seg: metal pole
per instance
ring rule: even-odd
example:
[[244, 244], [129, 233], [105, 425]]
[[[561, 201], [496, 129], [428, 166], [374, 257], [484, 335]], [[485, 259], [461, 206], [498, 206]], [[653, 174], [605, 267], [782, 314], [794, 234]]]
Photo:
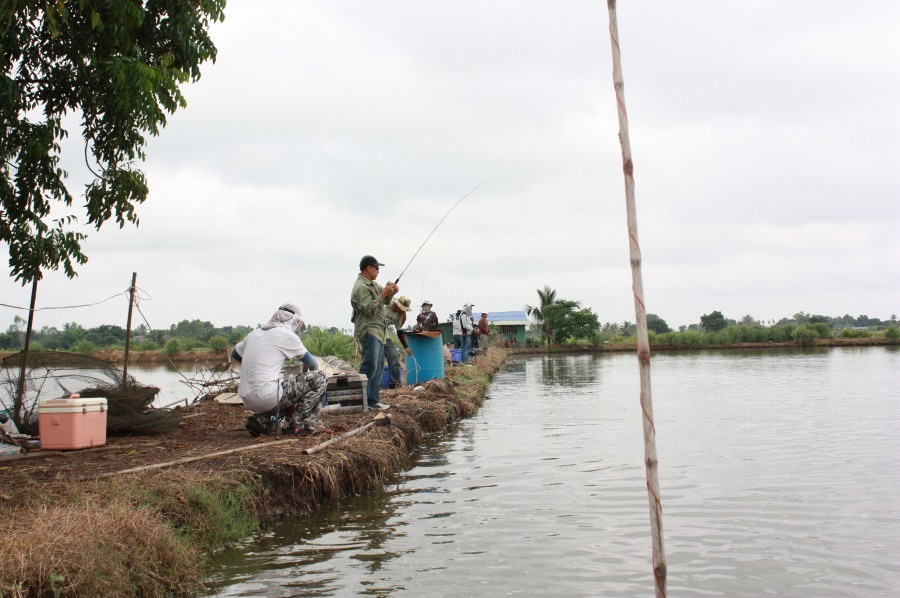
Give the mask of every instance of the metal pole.
[[666, 594], [666, 580], [667, 568], [663, 543], [662, 510], [658, 480], [658, 464], [655, 440], [655, 427], [653, 419], [650, 368], [650, 350], [641, 272], [641, 254], [638, 239], [632, 158], [624, 93], [624, 83], [621, 64], [621, 51], [618, 39], [616, 0], [607, 0], [612, 51], [614, 87], [616, 96], [625, 183], [628, 231], [637, 332], [637, 344], [640, 374], [640, 399], [643, 416], [644, 450], [646, 475], [650, 507], [651, 530], [653, 546], [652, 558], [657, 598], [664, 598]]
[[129, 304], [127, 320], [125, 346], [124, 355], [123, 378], [123, 389], [127, 387], [128, 365], [130, 346], [130, 341], [133, 309], [136, 286], [136, 278], [137, 274], [133, 272], [129, 295]]

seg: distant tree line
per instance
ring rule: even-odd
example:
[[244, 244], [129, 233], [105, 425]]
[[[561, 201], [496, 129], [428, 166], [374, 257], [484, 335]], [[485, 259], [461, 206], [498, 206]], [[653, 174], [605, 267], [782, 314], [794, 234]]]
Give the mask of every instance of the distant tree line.
[[[721, 311], [716, 310], [701, 316], [698, 323], [680, 326], [678, 331], [673, 330], [663, 318], [653, 313], [647, 314], [647, 325], [652, 346], [686, 347], [708, 345], [729, 345], [745, 342], [796, 342], [800, 344], [814, 344], [817, 340], [836, 337], [845, 338], [862, 338], [883, 336], [891, 342], [897, 342], [900, 331], [895, 313], [886, 321], [864, 315], [855, 317], [848, 315], [834, 317], [797, 312], [793, 317], [778, 320], [760, 321], [750, 315], [745, 315], [738, 320], [726, 318]], [[556, 290], [546, 285], [537, 291], [539, 305], [525, 305], [526, 312], [532, 319], [530, 344], [570, 343], [589, 344], [633, 343], [637, 325], [629, 321], [600, 323], [598, 316], [589, 308], [582, 308], [579, 302], [558, 298]]]
[[[183, 320], [167, 329], [152, 330], [142, 323], [132, 330], [131, 347], [135, 351], [163, 350], [169, 353], [205, 348], [215, 352], [224, 351], [228, 346], [237, 343], [254, 328], [247, 326], [234, 326], [216, 327], [211, 322], [196, 320]], [[46, 326], [32, 331], [30, 346], [32, 350], [66, 351], [85, 353], [102, 349], [124, 349], [126, 333], [125, 328], [115, 325], [103, 325], [88, 329], [73, 321], [63, 325], [62, 329]], [[24, 348], [26, 321], [17, 315], [5, 333], [0, 333], [0, 350], [18, 351]]]

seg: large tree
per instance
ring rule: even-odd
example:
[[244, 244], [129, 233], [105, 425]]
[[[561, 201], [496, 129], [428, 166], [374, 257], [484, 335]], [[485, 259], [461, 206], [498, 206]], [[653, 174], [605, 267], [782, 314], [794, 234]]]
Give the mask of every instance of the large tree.
[[659, 316], [651, 313], [647, 315], [647, 325], [648, 329], [658, 334], [662, 334], [670, 332], [671, 330], [666, 321]]
[[545, 322], [552, 331], [554, 343], [562, 343], [569, 339], [590, 341], [600, 329], [599, 317], [589, 308], [579, 308], [579, 302], [565, 299], [558, 299], [553, 304], [546, 306], [543, 314]]
[[709, 314], [704, 314], [700, 319], [702, 328], [707, 331], [714, 332], [722, 330], [727, 327], [728, 323], [723, 314], [719, 311], [714, 311]]
[[[216, 57], [216, 49], [208, 35], [209, 23], [223, 19], [224, 0], [5, 0], [0, 5], [0, 241], [8, 246], [11, 276], [25, 284], [41, 277], [41, 270], [62, 268], [70, 278], [76, 275], [75, 265], [88, 261], [80, 246], [86, 235], [76, 230], [77, 214], [86, 214], [86, 223], [98, 229], [113, 217], [121, 228], [126, 222], [139, 223], [134, 207], [147, 199], [148, 191], [145, 176], [134, 164], [143, 160], [147, 135], [157, 135], [166, 122], [166, 114], [186, 105], [179, 86], [200, 77], [200, 65]], [[84, 211], [69, 212], [75, 198], [63, 182], [67, 174], [59, 166], [61, 141], [66, 135], [66, 115], [79, 119], [84, 145], [84, 158], [94, 177], [85, 188]]]
[[544, 315], [546, 308], [554, 303], [556, 299], [556, 290], [550, 288], [549, 285], [545, 285], [543, 289], [537, 289], [537, 293], [540, 301], [537, 306], [525, 305], [527, 315], [534, 318], [536, 323], [540, 325], [543, 340], [549, 345], [552, 341], [552, 330]]

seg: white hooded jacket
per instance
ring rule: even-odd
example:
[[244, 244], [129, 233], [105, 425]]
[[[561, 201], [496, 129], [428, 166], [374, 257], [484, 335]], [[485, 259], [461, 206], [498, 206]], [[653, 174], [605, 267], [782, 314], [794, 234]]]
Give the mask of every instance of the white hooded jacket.
[[264, 413], [276, 407], [281, 394], [282, 371], [285, 360], [305, 355], [308, 351], [296, 333], [305, 328], [298, 307], [285, 303], [268, 322], [252, 332], [243, 340], [235, 346], [235, 350], [241, 357], [241, 373], [238, 392], [244, 403], [245, 407], [254, 413]]

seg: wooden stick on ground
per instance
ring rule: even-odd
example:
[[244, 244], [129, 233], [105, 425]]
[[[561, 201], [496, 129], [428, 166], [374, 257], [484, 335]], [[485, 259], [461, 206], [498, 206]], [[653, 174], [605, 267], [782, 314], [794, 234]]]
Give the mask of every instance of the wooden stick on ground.
[[294, 438], [280, 440], [242, 447], [196, 456], [184, 458], [166, 462], [147, 465], [111, 472], [104, 473], [97, 476], [90, 476], [83, 479], [102, 479], [130, 473], [134, 473], [156, 469], [160, 469], [182, 464], [233, 454], [269, 447], [276, 445], [298, 440]]
[[339, 441], [356, 435], [377, 424], [373, 421], [362, 426], [347, 432], [337, 437], [333, 438], [309, 448], [302, 450], [303, 454], [307, 455], [311, 455]]
[[[135, 473], [174, 466], [207, 459], [260, 449], [290, 442], [296, 442], [299, 438], [286, 438], [286, 439], [252, 445], [196, 456], [184, 458], [166, 462], [147, 465], [111, 472], [104, 473], [97, 476], [89, 476], [81, 479], [103, 479], [120, 475]], [[366, 424], [339, 436], [304, 450], [303, 454], [309, 455], [338, 441], [356, 435], [378, 423], [370, 422]]]
[[612, 51], [614, 87], [616, 96], [625, 182], [627, 219], [637, 333], [637, 344], [640, 373], [640, 399], [643, 416], [644, 450], [647, 485], [650, 505], [651, 532], [653, 545], [652, 558], [657, 598], [665, 598], [667, 568], [663, 543], [662, 520], [662, 508], [659, 489], [657, 459], [652, 404], [650, 369], [650, 350], [641, 272], [641, 254], [638, 238], [634, 188], [633, 165], [624, 95], [624, 83], [621, 62], [621, 50], [619, 46], [616, 7], [616, 0], [607, 0]]

